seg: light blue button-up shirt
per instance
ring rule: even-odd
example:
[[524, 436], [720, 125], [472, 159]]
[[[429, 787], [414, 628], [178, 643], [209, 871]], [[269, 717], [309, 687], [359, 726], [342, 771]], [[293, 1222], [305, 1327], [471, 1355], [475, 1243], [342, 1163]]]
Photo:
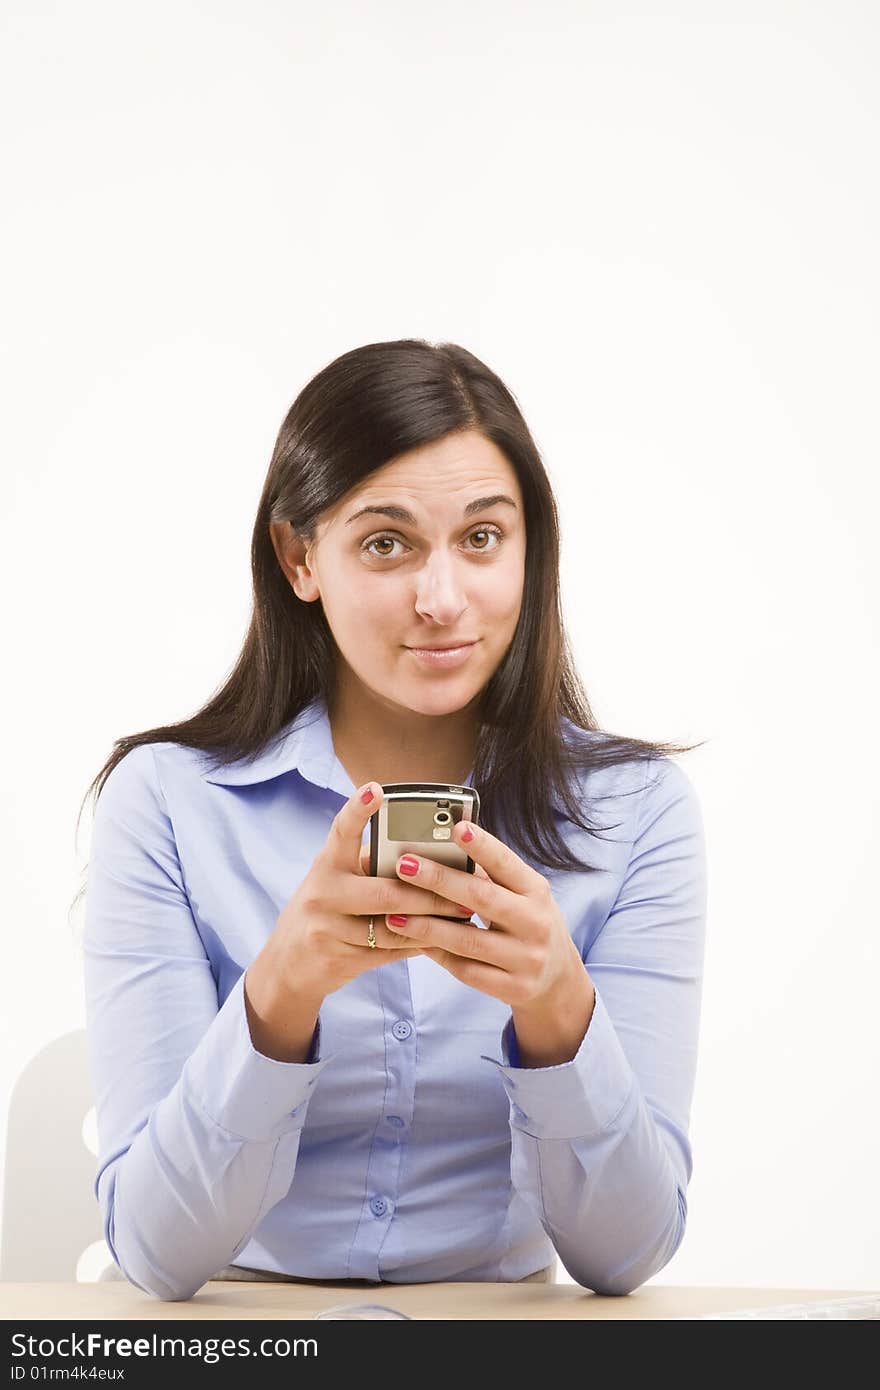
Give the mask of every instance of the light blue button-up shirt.
[[228, 1263], [318, 1279], [356, 1278], [390, 1282], [518, 1280], [559, 1258], [576, 1281], [600, 1293], [627, 1293], [663, 1268], [682, 1241], [692, 1160], [688, 1132], [697, 1056], [706, 905], [705, 841], [699, 801], [687, 774], [669, 758], [592, 771], [584, 785], [593, 820], [608, 828], [600, 840], [563, 821], [565, 836], [599, 873], [544, 871], [597, 991], [593, 1017], [574, 1060], [545, 1068], [521, 1068], [509, 1006], [460, 982], [428, 957], [418, 956], [372, 968], [324, 999], [309, 1060], [290, 1064], [263, 1056], [252, 1044], [243, 999], [243, 977], [325, 841], [333, 818], [355, 788], [336, 757], [326, 707], [319, 699], [302, 712], [258, 759], [211, 773], [206, 755], [171, 742], [138, 746], [108, 776], [94, 812], [83, 943], [87, 1025], [99, 1144], [95, 1189], [109, 1250], [125, 1278], [159, 1299], [185, 1300]]

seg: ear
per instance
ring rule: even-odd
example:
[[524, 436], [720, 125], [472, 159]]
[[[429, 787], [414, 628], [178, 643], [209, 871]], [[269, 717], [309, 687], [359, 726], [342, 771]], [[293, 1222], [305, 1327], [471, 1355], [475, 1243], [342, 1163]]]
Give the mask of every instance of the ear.
[[310, 565], [312, 544], [295, 532], [290, 522], [269, 522], [270, 536], [279, 564], [298, 597], [305, 602], [313, 602], [321, 596], [315, 572]]

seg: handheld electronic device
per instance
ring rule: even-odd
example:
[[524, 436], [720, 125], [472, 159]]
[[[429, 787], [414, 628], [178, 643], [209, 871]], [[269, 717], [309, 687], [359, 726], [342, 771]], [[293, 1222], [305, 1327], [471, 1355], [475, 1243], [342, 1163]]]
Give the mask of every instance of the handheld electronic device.
[[[370, 819], [370, 874], [399, 880], [396, 865], [400, 856], [408, 852], [469, 873], [474, 873], [474, 862], [452, 838], [453, 825], [464, 819], [478, 824], [480, 800], [477, 790], [470, 786], [426, 782], [383, 784], [383, 802]], [[441, 914], [449, 920], [466, 921], [470, 919], [454, 914]]]

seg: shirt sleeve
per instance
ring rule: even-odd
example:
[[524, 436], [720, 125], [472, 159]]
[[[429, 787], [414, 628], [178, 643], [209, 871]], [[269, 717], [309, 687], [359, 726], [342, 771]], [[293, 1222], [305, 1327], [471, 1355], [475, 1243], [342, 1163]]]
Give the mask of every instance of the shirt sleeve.
[[87, 1036], [99, 1145], [94, 1191], [100, 1205], [106, 1242], [120, 1271], [132, 1284], [163, 1300], [184, 1300], [236, 1256], [264, 1216], [289, 1191], [311, 1090], [331, 1057], [320, 1059], [320, 1024], [316, 1028], [308, 1063], [284, 1063], [263, 1055], [253, 1047], [245, 1009], [242, 972], [220, 1008], [217, 984], [189, 904], [152, 745], [137, 746], [110, 772], [96, 803], [87, 876], [83, 949]]
[[585, 963], [596, 990], [594, 1011], [580, 1048], [571, 1062], [545, 1068], [521, 1068], [512, 1015], [502, 1035], [503, 1063], [495, 1061], [510, 1101], [512, 1183], [537, 1216], [568, 1272], [577, 1282], [601, 1294], [628, 1294], [664, 1267], [680, 1245], [686, 1227], [686, 1192], [693, 1165], [688, 1129], [697, 1058], [705, 935], [707, 884], [704, 826], [697, 795], [685, 771], [668, 757], [648, 763], [628, 865], [613, 909], [586, 952]]

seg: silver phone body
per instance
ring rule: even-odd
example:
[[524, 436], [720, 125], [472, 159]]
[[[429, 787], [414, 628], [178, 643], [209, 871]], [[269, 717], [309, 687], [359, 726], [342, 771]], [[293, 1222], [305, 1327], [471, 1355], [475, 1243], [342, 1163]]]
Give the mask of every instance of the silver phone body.
[[[474, 787], [427, 782], [383, 784], [383, 802], [370, 819], [370, 874], [400, 880], [396, 868], [399, 857], [408, 852], [469, 873], [474, 873], [474, 861], [452, 840], [452, 829], [461, 819], [478, 823], [480, 802], [479, 794]], [[453, 914], [441, 914], [457, 921], [470, 920]]]

